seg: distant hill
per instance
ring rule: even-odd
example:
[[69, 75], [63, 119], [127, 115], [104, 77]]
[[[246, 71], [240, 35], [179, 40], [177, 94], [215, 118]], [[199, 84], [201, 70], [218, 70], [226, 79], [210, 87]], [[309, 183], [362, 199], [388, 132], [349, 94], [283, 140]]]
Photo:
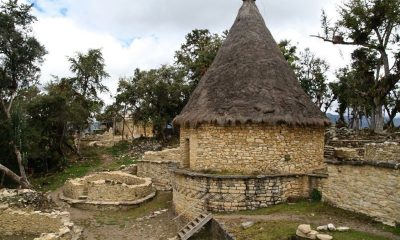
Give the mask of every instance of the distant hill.
[[[328, 113], [326, 114], [328, 118], [329, 118], [332, 123], [336, 123], [339, 118], [339, 115], [335, 114]], [[362, 126], [360, 127], [364, 128], [368, 128], [368, 123], [366, 119], [364, 118], [362, 121]], [[400, 126], [400, 118], [395, 118], [394, 120], [394, 124], [396, 127]], [[345, 115], [345, 121], [348, 122], [349, 120]], [[388, 120], [388, 118], [384, 119], [387, 120]]]

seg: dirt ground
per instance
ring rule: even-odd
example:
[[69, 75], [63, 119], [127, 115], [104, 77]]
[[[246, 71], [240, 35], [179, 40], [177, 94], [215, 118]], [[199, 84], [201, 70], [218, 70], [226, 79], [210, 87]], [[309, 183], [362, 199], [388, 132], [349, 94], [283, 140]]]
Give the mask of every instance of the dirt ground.
[[[63, 208], [70, 212], [72, 221], [77, 225], [83, 227], [83, 234], [82, 238], [86, 240], [163, 240], [175, 237], [179, 227], [178, 221], [173, 219], [175, 217], [171, 208], [172, 204], [172, 193], [168, 192], [158, 192], [156, 197], [148, 202], [138, 207], [126, 210], [85, 210], [68, 206], [67, 204], [57, 201]], [[156, 212], [163, 212], [159, 215], [153, 214]]]
[[[86, 210], [72, 207], [57, 198], [62, 189], [61, 188], [51, 193], [52, 198], [60, 208], [70, 212], [72, 221], [77, 225], [83, 227], [83, 239], [88, 240], [158, 240], [171, 238], [175, 237], [180, 225], [179, 219], [174, 220], [175, 217], [172, 210], [172, 192], [158, 192], [155, 198], [143, 204], [138, 207], [126, 210]], [[110, 155], [102, 154], [102, 166], [106, 167], [114, 161]], [[163, 210], [162, 214], [157, 215], [153, 213]]]

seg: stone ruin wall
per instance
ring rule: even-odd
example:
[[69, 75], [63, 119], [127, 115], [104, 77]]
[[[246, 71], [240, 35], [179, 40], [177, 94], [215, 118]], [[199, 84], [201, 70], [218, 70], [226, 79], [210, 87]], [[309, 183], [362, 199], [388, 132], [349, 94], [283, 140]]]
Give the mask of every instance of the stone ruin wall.
[[[180, 142], [182, 154], [182, 162], [184, 166], [197, 171], [225, 171], [235, 173], [247, 174], [280, 173], [308, 173], [319, 169], [324, 168], [323, 158], [324, 144], [324, 128], [276, 126], [271, 126], [252, 124], [250, 125], [242, 126], [220, 127], [212, 125], [202, 125], [195, 129], [181, 128], [181, 133]], [[190, 164], [187, 163], [187, 159], [190, 159]]]
[[392, 225], [400, 223], [400, 164], [380, 166], [377, 162], [373, 167], [372, 162], [358, 161], [328, 161], [328, 173], [329, 177], [321, 181], [321, 191], [323, 195], [323, 200], [333, 205], [343, 209], [365, 214], [387, 224]]
[[34, 238], [35, 240], [56, 239], [61, 239], [65, 240], [76, 239], [80, 236], [81, 230], [75, 226], [70, 220], [70, 216], [68, 212], [62, 212], [54, 211], [50, 213], [45, 213], [38, 211], [30, 211], [7, 208], [6, 206], [0, 206], [0, 232], [3, 234], [12, 236], [22, 234], [36, 235], [41, 237]]
[[377, 161], [395, 162], [400, 163], [400, 146], [398, 142], [385, 142], [383, 143], [373, 143], [367, 144], [365, 145], [365, 149], [364, 160]]
[[173, 196], [174, 207], [177, 214], [181, 215], [187, 219], [192, 219], [204, 211], [225, 212], [243, 210], [248, 210], [265, 207], [284, 202], [290, 199], [308, 198], [310, 189], [312, 189], [310, 177], [306, 175], [259, 176], [223, 176], [202, 174], [190, 172], [183, 170], [177, 170], [175, 173], [175, 178]]
[[172, 190], [172, 184], [173, 174], [170, 170], [179, 167], [180, 163], [180, 156], [181, 152], [179, 148], [175, 148], [173, 149], [167, 149], [162, 151], [154, 152], [146, 152], [141, 160], [137, 161], [137, 173], [139, 177], [148, 177], [152, 179], [154, 187], [158, 190], [165, 191]]
[[139, 178], [132, 175], [121, 172], [105, 172], [101, 173], [98, 173], [81, 178], [70, 180], [66, 182], [63, 188], [63, 193], [64, 197], [74, 200], [78, 200], [82, 197], [88, 197], [83, 200], [89, 201], [103, 202], [123, 202], [139, 200], [148, 196], [153, 193], [152, 184], [150, 178]]

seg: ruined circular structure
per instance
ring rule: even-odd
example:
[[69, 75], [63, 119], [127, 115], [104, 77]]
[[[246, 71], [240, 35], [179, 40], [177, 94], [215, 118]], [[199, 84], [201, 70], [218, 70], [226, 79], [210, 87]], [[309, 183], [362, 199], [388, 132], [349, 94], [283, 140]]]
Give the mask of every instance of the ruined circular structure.
[[106, 172], [96, 173], [80, 178], [68, 180], [65, 184], [62, 192], [60, 196], [61, 199], [75, 206], [115, 206], [119, 207], [124, 206], [128, 207], [140, 204], [154, 197], [156, 193], [152, 185], [152, 182], [150, 178], [142, 178], [119, 171], [115, 172]]

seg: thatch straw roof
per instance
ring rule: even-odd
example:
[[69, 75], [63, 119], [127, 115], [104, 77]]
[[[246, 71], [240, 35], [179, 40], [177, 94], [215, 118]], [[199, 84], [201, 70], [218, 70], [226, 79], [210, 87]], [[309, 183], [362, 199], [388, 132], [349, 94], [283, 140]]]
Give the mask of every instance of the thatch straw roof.
[[294, 73], [284, 58], [270, 32], [267, 28], [254, 0], [244, 0], [243, 5], [225, 41], [221, 47], [213, 63], [199, 83], [188, 103], [179, 115], [174, 120], [174, 124], [194, 127], [204, 123], [211, 123], [221, 125], [255, 123], [323, 126], [328, 125], [329, 121], [312, 102], [302, 89]]

